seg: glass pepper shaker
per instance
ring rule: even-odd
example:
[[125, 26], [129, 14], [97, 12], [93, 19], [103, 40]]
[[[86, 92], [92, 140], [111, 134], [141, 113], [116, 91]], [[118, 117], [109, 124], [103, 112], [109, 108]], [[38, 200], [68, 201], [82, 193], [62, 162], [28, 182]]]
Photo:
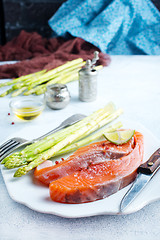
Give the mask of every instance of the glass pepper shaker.
[[55, 110], [62, 109], [67, 106], [70, 100], [70, 94], [66, 85], [62, 84], [54, 84], [52, 85], [48, 85], [47, 87], [47, 91], [45, 93], [45, 100], [47, 105], [52, 109], [57, 109]]
[[79, 99], [82, 101], [88, 102], [95, 101], [97, 96], [97, 72], [95, 68], [95, 64], [96, 62], [99, 58], [99, 52], [97, 51], [94, 52], [94, 57], [92, 61], [87, 59], [86, 64], [79, 72]]

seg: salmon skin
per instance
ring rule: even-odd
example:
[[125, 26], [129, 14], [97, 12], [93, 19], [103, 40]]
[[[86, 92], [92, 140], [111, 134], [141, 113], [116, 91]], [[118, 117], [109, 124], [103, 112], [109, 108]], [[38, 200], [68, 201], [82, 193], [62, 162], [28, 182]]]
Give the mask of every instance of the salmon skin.
[[106, 161], [110, 159], [117, 159], [126, 155], [127, 155], [133, 150], [134, 146], [134, 138], [124, 145], [118, 146], [108, 141], [103, 141], [94, 143], [84, 147], [79, 148], [78, 150], [64, 161], [61, 162], [56, 165], [51, 164], [49, 161], [47, 163], [43, 163], [43, 165], [39, 167], [37, 167], [34, 173], [35, 178], [39, 180], [41, 182], [47, 185], [54, 180], [56, 180], [60, 178], [71, 174], [77, 171], [88, 168], [89, 166], [101, 163]]
[[122, 188], [126, 186], [134, 180], [136, 176], [138, 166], [142, 163], [143, 157], [144, 146], [143, 139], [143, 135], [136, 131], [133, 138], [127, 143], [119, 146], [116, 145], [107, 141], [103, 141], [91, 144], [85, 147], [80, 148], [72, 155], [66, 160], [54, 166], [46, 167], [38, 170], [37, 168], [35, 171], [35, 177], [40, 181], [47, 184], [50, 183], [49, 186], [50, 196], [53, 201], [64, 203], [83, 203], [95, 201], [107, 197], [116, 192]]

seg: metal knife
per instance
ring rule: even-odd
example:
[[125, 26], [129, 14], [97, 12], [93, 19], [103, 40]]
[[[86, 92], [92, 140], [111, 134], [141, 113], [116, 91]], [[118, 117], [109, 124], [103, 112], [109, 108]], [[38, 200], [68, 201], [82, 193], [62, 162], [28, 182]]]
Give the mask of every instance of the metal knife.
[[139, 166], [137, 170], [138, 175], [137, 175], [136, 179], [129, 190], [128, 191], [124, 196], [120, 204], [120, 212], [123, 212], [125, 208], [126, 209], [129, 204], [131, 204], [138, 195], [144, 188], [154, 175], [160, 167], [160, 148], [156, 150], [149, 159], [149, 160]]

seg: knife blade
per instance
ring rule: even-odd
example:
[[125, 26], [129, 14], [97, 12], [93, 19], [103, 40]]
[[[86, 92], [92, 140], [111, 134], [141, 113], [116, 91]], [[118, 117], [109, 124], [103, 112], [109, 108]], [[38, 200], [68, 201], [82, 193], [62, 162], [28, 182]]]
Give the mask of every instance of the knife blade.
[[137, 170], [138, 176], [137, 174], [136, 180], [135, 180], [130, 188], [124, 196], [121, 201], [120, 206], [120, 212], [123, 212], [134, 200], [145, 187], [155, 174], [158, 170], [160, 167], [160, 148], [156, 150], [147, 161], [139, 166]]

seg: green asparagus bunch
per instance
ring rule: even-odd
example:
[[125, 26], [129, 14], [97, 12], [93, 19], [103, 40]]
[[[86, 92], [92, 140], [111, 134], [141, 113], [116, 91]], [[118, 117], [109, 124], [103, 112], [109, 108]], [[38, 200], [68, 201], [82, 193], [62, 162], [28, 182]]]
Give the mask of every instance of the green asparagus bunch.
[[113, 103], [109, 103], [108, 105], [103, 108], [98, 110], [89, 116], [77, 123], [58, 132], [52, 134], [39, 141], [29, 145], [21, 151], [14, 153], [2, 161], [6, 168], [11, 168], [18, 167], [24, 165], [17, 170], [14, 175], [15, 177], [19, 177], [26, 174], [26, 173], [34, 168], [46, 160], [56, 156], [68, 153], [74, 151], [78, 148], [91, 142], [99, 138], [106, 132], [110, 132], [115, 130], [121, 127], [122, 125], [120, 122], [109, 127], [108, 128], [99, 130], [101, 128], [115, 119], [123, 112], [121, 109], [116, 110]]
[[35, 94], [39, 95], [44, 93], [46, 90], [47, 85], [53, 84], [56, 83], [62, 83], [64, 84], [78, 79], [78, 72], [85, 63], [82, 58], [78, 58], [78, 59], [73, 60], [66, 63], [56, 68], [49, 71], [45, 70], [40, 71], [35, 73], [24, 76], [22, 76], [13, 80], [3, 83], [0, 84], [0, 88], [2, 87], [11, 86], [9, 89], [1, 94], [0, 97], [3, 97], [11, 93], [11, 97], [15, 97], [21, 94], [26, 95]]

